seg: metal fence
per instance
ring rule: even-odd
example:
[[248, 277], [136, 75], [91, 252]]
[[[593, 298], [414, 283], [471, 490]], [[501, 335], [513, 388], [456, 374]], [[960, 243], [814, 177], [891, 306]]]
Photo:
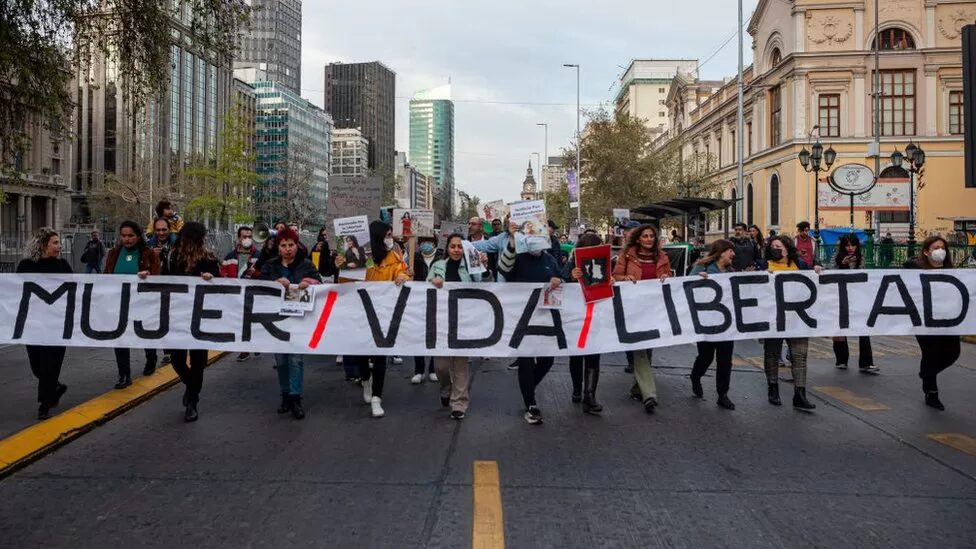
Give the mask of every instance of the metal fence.
[[[863, 247], [865, 268], [901, 268], [908, 259], [916, 256], [920, 248], [920, 241], [910, 253], [908, 244], [898, 244], [890, 245], [871, 243], [866, 243]], [[957, 268], [976, 268], [976, 246], [970, 246], [963, 244], [950, 244], [949, 248], [953, 266]], [[827, 266], [833, 264], [837, 245], [823, 245], [817, 247], [817, 259], [820, 264]]]

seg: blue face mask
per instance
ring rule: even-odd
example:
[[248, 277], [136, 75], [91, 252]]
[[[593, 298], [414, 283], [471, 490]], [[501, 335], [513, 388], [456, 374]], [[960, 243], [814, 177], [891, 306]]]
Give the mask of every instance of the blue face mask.
[[434, 252], [434, 247], [432, 243], [428, 242], [425, 242], [420, 245], [420, 249], [421, 253], [428, 255]]

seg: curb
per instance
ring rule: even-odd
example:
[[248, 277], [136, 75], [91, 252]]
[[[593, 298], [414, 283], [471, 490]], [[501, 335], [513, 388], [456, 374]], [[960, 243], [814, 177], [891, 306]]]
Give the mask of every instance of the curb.
[[[122, 390], [114, 390], [77, 405], [44, 421], [36, 423], [0, 441], [0, 480], [5, 477], [73, 440], [178, 384], [180, 379], [170, 365], [158, 369], [153, 376], [137, 378], [130, 387]], [[207, 366], [211, 365], [228, 353], [210, 351]]]

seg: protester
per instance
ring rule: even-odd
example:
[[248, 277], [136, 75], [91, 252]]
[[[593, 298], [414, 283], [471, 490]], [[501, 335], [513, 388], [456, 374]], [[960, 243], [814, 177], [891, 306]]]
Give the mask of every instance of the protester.
[[756, 243], [760, 252], [760, 258], [765, 249], [765, 242], [762, 231], [760, 230], [758, 226], [753, 224], [748, 226], [748, 232], [750, 236]]
[[318, 265], [317, 264], [318, 271], [322, 278], [323, 282], [330, 281], [337, 284], [339, 270], [336, 268], [334, 259], [335, 255], [332, 251], [328, 241], [328, 231], [326, 227], [321, 227], [317, 237], [317, 241], [310, 252], [319, 254]]
[[154, 223], [156, 219], [164, 219], [169, 223], [171, 232], [175, 234], [179, 233], [184, 223], [182, 217], [177, 214], [173, 205], [169, 200], [160, 200], [155, 207], [155, 216], [147, 227], [146, 233], [147, 237], [154, 234]]
[[880, 242], [879, 263], [878, 268], [890, 268], [894, 260], [894, 248], [895, 242], [890, 232], [886, 232], [884, 237], [883, 237]]
[[[141, 280], [150, 275], [158, 275], [161, 271], [161, 266], [159, 258], [155, 251], [149, 246], [138, 224], [133, 221], [124, 221], [120, 224], [117, 245], [108, 252], [105, 267], [105, 273], [119, 275], [137, 275]], [[115, 389], [123, 389], [131, 385], [130, 348], [114, 347], [114, 353], [116, 358], [119, 378], [115, 385]], [[144, 376], [152, 375], [155, 371], [157, 363], [158, 355], [155, 349], [144, 349], [146, 361], [143, 371]]]
[[[205, 241], [207, 230], [203, 224], [196, 222], [188, 222], [183, 227], [172, 252], [172, 258], [163, 274], [171, 276], [180, 276], [201, 277], [205, 282], [220, 276], [218, 262], [213, 252], [208, 249]], [[172, 365], [185, 387], [182, 401], [184, 408], [184, 421], [191, 422], [198, 420], [198, 404], [203, 382], [203, 374], [208, 358], [208, 349], [171, 349], [170, 353], [172, 357]]]
[[[668, 256], [661, 247], [657, 230], [653, 225], [643, 224], [630, 231], [627, 236], [627, 245], [618, 256], [613, 272], [613, 277], [617, 281], [665, 280], [671, 276], [671, 266]], [[652, 349], [633, 353], [633, 371], [635, 382], [630, 391], [631, 398], [641, 401], [647, 413], [653, 413], [658, 404], [656, 386], [652, 370]]]
[[147, 241], [147, 245], [155, 251], [160, 261], [161, 269], [170, 258], [170, 252], [177, 239], [177, 234], [171, 231], [169, 222], [162, 218], [157, 218], [153, 223], [153, 233]]
[[[860, 241], [854, 233], [842, 235], [837, 244], [833, 268], [842, 270], [859, 269], [864, 269], [864, 259]], [[860, 371], [864, 373], [877, 374], [881, 371], [873, 362], [873, 356], [870, 337], [861, 335], [858, 339], [858, 361]], [[850, 354], [847, 337], [832, 337], [836, 368], [847, 369]]]
[[557, 260], [561, 268], [568, 260], [568, 253], [563, 251], [557, 233], [559, 226], [550, 218], [547, 223], [548, 227], [548, 233], [550, 241], [550, 247], [549, 251]]
[[[413, 281], [428, 281], [428, 275], [433, 264], [442, 258], [441, 251], [435, 247], [436, 239], [421, 236], [418, 240], [418, 248], [414, 256], [413, 267]], [[432, 358], [418, 356], [414, 357], [415, 365], [414, 374], [411, 380], [412, 384], [417, 385], [423, 383], [425, 371], [425, 363], [428, 377], [431, 382], [438, 382], [438, 375], [435, 371], [435, 364]]]
[[86, 244], [83, 252], [81, 256], [81, 260], [86, 267], [85, 274], [102, 273], [102, 262], [106, 254], [106, 250], [103, 242], [101, 241], [99, 231], [91, 231], [90, 239]]
[[237, 278], [255, 278], [259, 273], [254, 267], [258, 260], [259, 253], [252, 237], [252, 227], [243, 226], [238, 228], [234, 247], [224, 256], [221, 273], [222, 277]]
[[[392, 282], [399, 286], [410, 278], [406, 264], [397, 249], [392, 234], [392, 226], [381, 221], [372, 221], [369, 226], [370, 245], [374, 264], [366, 270], [365, 280], [372, 282]], [[381, 404], [386, 370], [386, 357], [378, 354], [373, 356], [345, 356], [344, 360], [354, 359], [358, 364], [365, 402], [370, 405], [373, 418], [382, 418], [386, 414]], [[372, 372], [369, 366], [372, 361]]]
[[[520, 254], [515, 254], [515, 233], [518, 229], [518, 225], [510, 224], [507, 242], [498, 260], [499, 274], [503, 276], [506, 282], [546, 283], [552, 288], [558, 288], [562, 283], [561, 270], [557, 259], [543, 249], [533, 250]], [[537, 405], [535, 393], [536, 388], [551, 368], [555, 357], [519, 357], [517, 361], [518, 365], [518, 382], [526, 409], [524, 418], [527, 423], [534, 425], [541, 424], [543, 420], [542, 413]]]
[[734, 226], [734, 235], [729, 239], [734, 247], [734, 262], [730, 270], [738, 272], [749, 271], [754, 271], [758, 268], [762, 255], [759, 244], [756, 241], [749, 233], [747, 226], [743, 223], [736, 223]]
[[[944, 410], [946, 406], [940, 401], [937, 379], [938, 374], [956, 362], [961, 354], [961, 338], [957, 335], [916, 335], [921, 353], [919, 376], [922, 380], [922, 387], [925, 397], [925, 404], [939, 410]], [[903, 267], [913, 269], [950, 269], [953, 265], [946, 240], [939, 236], [930, 236], [923, 241], [919, 254], [905, 263]]]
[[[785, 341], [790, 350], [790, 365], [793, 377], [794, 389], [793, 406], [800, 410], [813, 410], [816, 406], [807, 400], [805, 389], [807, 374], [808, 337], [800, 338], [768, 338], [763, 340], [764, 350], [764, 365], [768, 386], [768, 399], [770, 403], [777, 406], [781, 405], [778, 382], [778, 373], [783, 343]], [[785, 271], [810, 270], [810, 266], [798, 257], [797, 251], [791, 239], [783, 235], [768, 238], [765, 254], [767, 262], [767, 270], [773, 273]], [[821, 268], [818, 266], [813, 268], [819, 273]]]
[[[575, 355], [570, 357], [569, 364], [573, 389], [571, 399], [573, 403], [582, 403], [582, 409], [584, 413], [599, 415], [604, 407], [596, 401], [596, 391], [600, 375], [600, 362], [601, 356], [598, 354], [582, 355]], [[584, 233], [578, 240], [574, 249], [563, 267], [562, 276], [567, 282], [574, 282], [583, 278], [583, 272], [575, 264], [574, 254], [576, 249], [583, 247], [599, 246], [603, 244], [602, 238], [593, 233]]]
[[[287, 293], [291, 285], [297, 285], [301, 291], [312, 285], [321, 284], [322, 280], [319, 272], [298, 246], [299, 235], [290, 227], [277, 233], [275, 241], [278, 251], [277, 257], [265, 263], [260, 274], [260, 279], [279, 282]], [[305, 413], [302, 403], [303, 389], [304, 355], [295, 353], [275, 353], [275, 359], [282, 402], [277, 410], [280, 415], [290, 412], [295, 419], [304, 419]]]
[[[483, 281], [495, 281], [497, 277], [497, 272], [498, 250], [483, 249], [478, 246], [482, 246], [488, 242], [487, 237], [484, 232], [484, 221], [479, 217], [475, 216], [468, 220], [468, 240], [473, 243], [481, 242], [482, 244], [474, 246], [480, 251], [484, 251], [487, 255], [487, 271], [482, 276]], [[504, 232], [501, 221], [496, 219], [491, 223], [493, 232], [492, 239], [499, 239], [502, 243], [507, 237], [507, 233]]]
[[802, 221], [796, 225], [797, 231], [795, 239], [795, 246], [797, 250], [797, 254], [798, 258], [811, 267], [817, 263], [816, 259], [815, 240], [809, 233], [810, 229], [810, 223], [806, 221]]
[[670, 243], [674, 244], [682, 242], [683, 240], [680, 236], [676, 229], [672, 229], [671, 233], [670, 234]]
[[[442, 406], [451, 408], [451, 419], [463, 420], [469, 405], [469, 357], [451, 355], [434, 357], [433, 361], [437, 375], [432, 381], [440, 380], [440, 396]], [[425, 279], [438, 288], [442, 288], [445, 282], [463, 282], [470, 283], [482, 281], [481, 276], [469, 274], [465, 257], [462, 235], [455, 233], [447, 238], [447, 257], [433, 261]], [[421, 377], [423, 365], [421, 361]]]
[[[734, 341], [702, 341], [697, 343], [697, 356], [694, 363], [691, 375], [692, 390], [696, 397], [703, 398], [701, 379], [708, 370], [713, 360], [716, 360], [716, 388], [718, 395], [717, 405], [728, 410], [734, 410], [735, 406], [728, 396], [732, 366], [732, 358], [734, 350]], [[713, 242], [704, 256], [696, 262], [689, 274], [698, 274], [704, 278], [712, 275], [734, 271], [738, 246], [730, 240], [720, 239]], [[745, 224], [736, 224], [736, 235], [745, 234]], [[754, 267], [754, 264], [747, 264], [746, 267]], [[751, 242], [750, 238], [744, 237]]]
[[496, 218], [491, 221], [492, 233], [494, 235], [499, 235], [504, 233], [504, 227], [501, 219]]
[[[32, 374], [38, 379], [37, 400], [39, 404], [37, 418], [41, 420], [50, 418], [50, 410], [58, 405], [61, 398], [68, 388], [66, 384], [60, 383], [59, 378], [66, 351], [64, 346], [25, 345]], [[25, 247], [25, 258], [20, 261], [16, 269], [16, 273], [59, 274], [71, 274], [73, 270], [67, 261], [60, 257], [61, 245], [59, 233], [49, 227], [44, 227], [37, 230]], [[92, 233], [93, 238], [97, 238], [97, 232]]]

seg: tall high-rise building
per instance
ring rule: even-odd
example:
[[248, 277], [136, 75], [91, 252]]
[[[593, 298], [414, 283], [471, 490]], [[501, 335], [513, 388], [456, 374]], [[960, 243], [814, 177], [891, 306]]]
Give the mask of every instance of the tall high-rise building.
[[331, 63], [324, 68], [324, 109], [332, 115], [336, 128], [358, 128], [369, 141], [369, 169], [392, 172], [395, 164], [395, 86], [396, 74], [379, 61], [360, 63]]
[[264, 72], [266, 80], [278, 83], [297, 95], [301, 95], [301, 56], [302, 0], [247, 0], [253, 7], [251, 26], [244, 33], [234, 65], [234, 69], [257, 69]]
[[418, 92], [410, 102], [409, 156], [414, 166], [433, 180], [433, 193], [444, 206], [446, 212], [453, 212], [455, 184], [454, 163], [454, 105], [451, 99], [451, 85], [447, 85]]

